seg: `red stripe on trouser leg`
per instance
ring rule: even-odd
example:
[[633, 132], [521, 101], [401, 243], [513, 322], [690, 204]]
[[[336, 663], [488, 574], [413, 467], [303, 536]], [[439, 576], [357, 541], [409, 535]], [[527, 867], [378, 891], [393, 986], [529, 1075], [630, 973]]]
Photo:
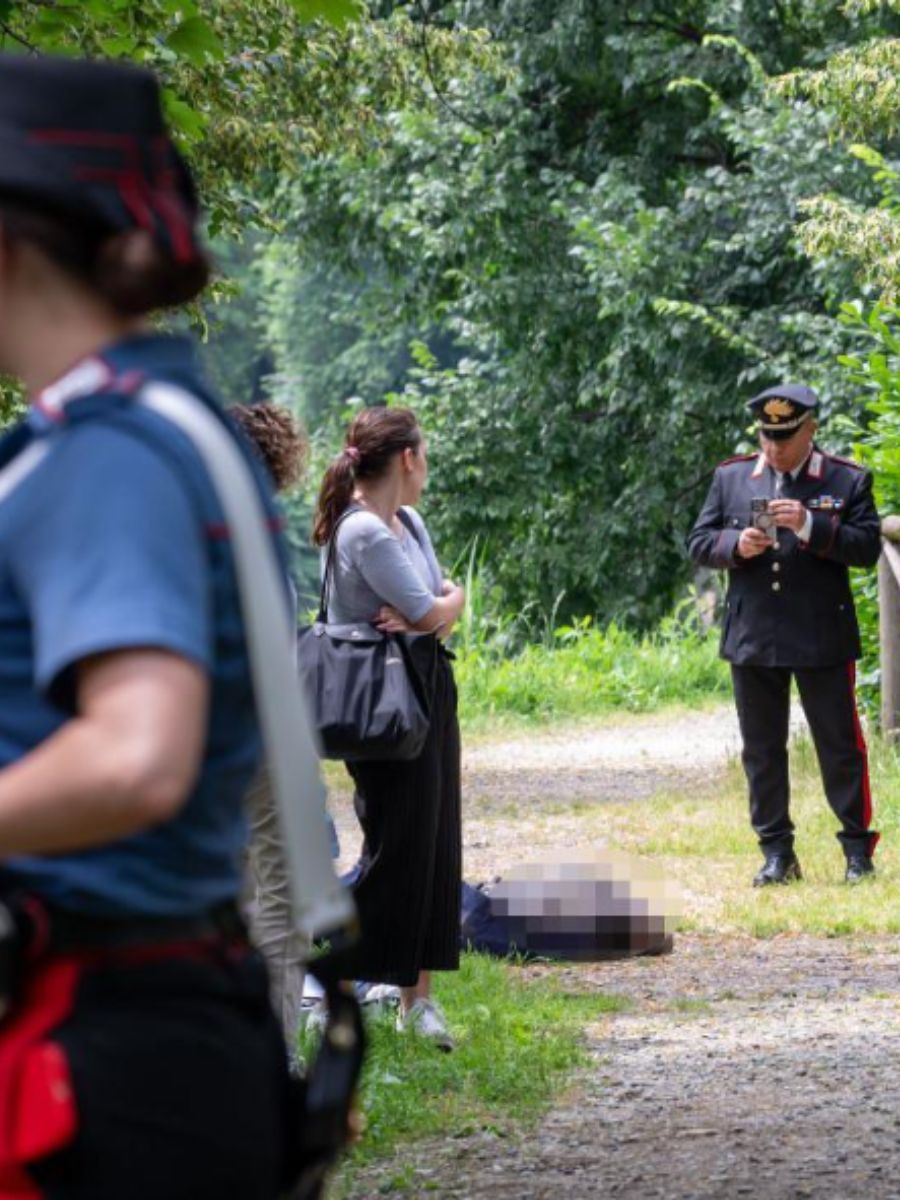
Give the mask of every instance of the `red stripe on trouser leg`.
[[[856, 744], [863, 761], [862, 791], [863, 795], [863, 825], [867, 831], [870, 827], [873, 813], [868, 762], [867, 746], [861, 724], [857, 708], [855, 687], [856, 679], [856, 664], [851, 660], [848, 664], [848, 671], [851, 705], [853, 715]], [[880, 835], [875, 833], [870, 840], [869, 855], [874, 854]]]
[[75, 1109], [68, 1083], [68, 1071], [62, 1051], [46, 1036], [71, 1013], [84, 964], [72, 957], [49, 960], [28, 974], [14, 1012], [0, 1027], [0, 1200], [40, 1200], [43, 1195], [27, 1174], [27, 1163], [64, 1146], [76, 1133]]

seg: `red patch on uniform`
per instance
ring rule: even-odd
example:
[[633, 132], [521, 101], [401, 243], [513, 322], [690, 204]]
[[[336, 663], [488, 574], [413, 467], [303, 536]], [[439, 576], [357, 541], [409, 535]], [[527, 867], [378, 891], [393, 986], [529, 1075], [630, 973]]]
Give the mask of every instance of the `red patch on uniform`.
[[46, 1036], [70, 1015], [85, 964], [79, 958], [68, 956], [44, 962], [27, 977], [17, 1006], [0, 1030], [0, 1197], [21, 1200], [39, 1200], [41, 1195], [27, 1173], [27, 1163], [63, 1148], [77, 1132], [77, 1115], [66, 1058], [62, 1048]]
[[[867, 746], [859, 717], [856, 701], [855, 685], [856, 677], [856, 663], [852, 661], [847, 664], [856, 744], [863, 760], [863, 777], [862, 782], [863, 804], [863, 826], [868, 831], [871, 823], [873, 811], [868, 764]], [[873, 855], [880, 837], [880, 834], [873, 834], [870, 840], [869, 855]]]
[[756, 458], [758, 454], [752, 454], [736, 455], [728, 458], [717, 465], [721, 466], [726, 466], [733, 463], [749, 461]]
[[862, 472], [868, 469], [864, 465], [856, 461], [836, 455], [831, 452], [824, 456], [833, 461], [855, 469]]

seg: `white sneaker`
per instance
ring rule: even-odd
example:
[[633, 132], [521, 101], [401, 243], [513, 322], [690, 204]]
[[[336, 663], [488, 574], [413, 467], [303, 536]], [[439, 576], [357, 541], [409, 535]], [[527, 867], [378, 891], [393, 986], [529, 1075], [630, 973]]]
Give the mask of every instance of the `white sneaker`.
[[448, 1052], [454, 1050], [456, 1044], [447, 1027], [445, 1016], [437, 1003], [429, 999], [419, 997], [405, 1013], [401, 1011], [398, 1015], [396, 1024], [397, 1032], [409, 1032], [432, 1041], [441, 1051]]
[[367, 1010], [381, 1013], [397, 1007], [400, 1001], [400, 989], [394, 985], [376, 984], [368, 987], [364, 994], [360, 998], [360, 1003]]
[[316, 1032], [321, 1034], [325, 1029], [328, 1018], [328, 1006], [323, 997], [310, 1006], [304, 1005], [300, 1015], [304, 1032]]

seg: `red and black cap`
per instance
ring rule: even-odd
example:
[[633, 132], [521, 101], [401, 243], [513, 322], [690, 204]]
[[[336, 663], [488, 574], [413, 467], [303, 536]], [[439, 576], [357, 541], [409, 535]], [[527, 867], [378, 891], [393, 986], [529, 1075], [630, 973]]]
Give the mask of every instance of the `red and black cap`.
[[31, 201], [113, 232], [144, 228], [176, 262], [189, 262], [201, 253], [196, 230], [198, 212], [197, 196], [188, 168], [170, 140], [162, 114], [159, 85], [151, 72], [121, 63], [0, 55], [0, 195]]
[[767, 438], [782, 440], [789, 438], [811, 417], [818, 406], [818, 396], [814, 390], [804, 385], [786, 383], [776, 385], [762, 392], [748, 401], [748, 407], [757, 419], [757, 428]]

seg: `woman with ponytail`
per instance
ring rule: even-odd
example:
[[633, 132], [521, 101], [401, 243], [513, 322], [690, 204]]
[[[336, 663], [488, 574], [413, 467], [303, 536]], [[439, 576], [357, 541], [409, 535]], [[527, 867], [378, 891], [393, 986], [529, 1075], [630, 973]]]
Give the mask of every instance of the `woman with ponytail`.
[[[461, 872], [460, 749], [455, 686], [450, 660], [440, 639], [431, 725], [423, 753], [415, 761], [347, 764], [355, 785], [355, 807], [364, 839], [354, 891], [363, 932], [359, 945], [346, 953], [345, 977], [399, 986], [401, 998], [398, 1028], [430, 1039], [442, 1050], [451, 1050], [454, 1044], [441, 1010], [431, 998], [431, 972], [458, 969], [459, 913]], [[414, 414], [405, 408], [369, 408], [360, 413], [349, 427], [344, 448], [324, 474], [312, 537], [325, 556], [332, 536], [335, 541], [327, 618], [337, 624], [369, 622], [387, 632], [417, 632], [445, 639], [464, 608], [464, 590], [442, 576], [424, 521], [415, 509], [427, 481], [427, 448]]]

